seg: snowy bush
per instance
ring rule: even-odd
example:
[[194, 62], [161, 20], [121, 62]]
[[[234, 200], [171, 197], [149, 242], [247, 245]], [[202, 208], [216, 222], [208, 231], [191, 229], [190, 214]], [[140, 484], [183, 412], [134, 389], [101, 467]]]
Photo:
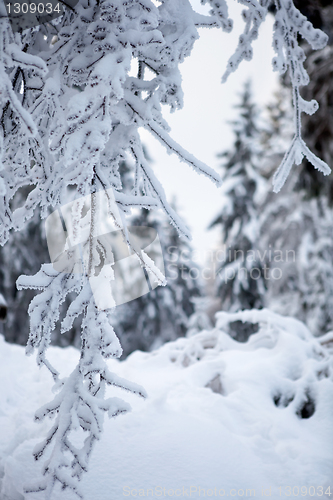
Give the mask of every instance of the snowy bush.
[[[167, 201], [164, 191], [145, 157], [139, 131], [142, 126], [160, 141], [169, 153], [174, 153], [184, 162], [219, 185], [220, 179], [216, 173], [178, 145], [169, 135], [169, 128], [162, 115], [161, 106], [168, 105], [173, 111], [181, 107], [183, 98], [179, 65], [190, 54], [200, 27], [221, 28], [228, 32], [232, 27], [225, 0], [202, 1], [211, 5], [210, 15], [200, 15], [193, 10], [188, 0], [167, 0], [155, 3], [150, 0], [81, 0], [73, 7], [68, 6], [60, 17], [37, 28], [12, 31], [4, 2], [0, 4], [1, 102], [0, 241], [3, 245], [9, 238], [11, 230], [21, 230], [39, 206], [43, 218], [53, 211], [60, 225], [68, 222], [62, 216], [61, 208], [72, 200], [72, 228], [54, 229], [54, 240], [60, 239], [65, 233], [60, 261], [64, 265], [44, 264], [34, 277], [22, 276], [17, 281], [19, 289], [27, 288], [40, 291], [30, 304], [31, 327], [27, 352], [37, 351], [37, 363], [49, 369], [55, 382], [56, 397], [36, 413], [36, 420], [54, 416], [54, 423], [44, 441], [35, 450], [36, 460], [48, 453], [41, 478], [26, 491], [44, 491], [49, 499], [55, 485], [81, 495], [77, 484], [85, 470], [94, 444], [101, 436], [103, 411], [112, 416], [128, 411], [128, 405], [118, 398], [104, 399], [105, 385], [117, 386], [143, 396], [145, 391], [111, 373], [106, 365], [106, 359], [120, 356], [121, 348], [108, 318], [107, 309], [115, 303], [111, 290], [112, 277], [112, 250], [106, 247], [102, 236], [105, 219], [111, 220], [133, 256], [155, 284], [165, 285], [164, 277], [145, 251], [134, 244], [127, 226], [126, 217], [134, 207], [163, 210], [180, 235], [189, 238], [189, 231]], [[277, 192], [282, 186], [293, 164], [298, 164], [304, 155], [319, 170], [328, 175], [330, 168], [308, 150], [301, 136], [301, 112], [312, 113], [318, 108], [315, 101], [307, 102], [299, 95], [299, 87], [309, 82], [303, 66], [304, 52], [297, 42], [300, 34], [316, 50], [326, 45], [327, 36], [311, 25], [289, 0], [276, 0], [276, 18], [273, 41], [277, 55], [272, 64], [279, 73], [289, 70], [293, 89], [295, 113], [295, 136], [276, 174], [274, 188]], [[76, 317], [82, 318], [82, 342], [80, 360], [70, 376], [63, 380], [46, 356], [52, 332], [60, 317], [60, 308], [69, 294], [76, 296], [62, 319], [61, 328], [63, 332], [71, 328]], [[260, 25], [265, 19], [270, 1], [242, 0], [245, 28], [235, 53], [230, 59], [224, 79], [244, 61], [252, 58], [252, 42], [257, 38]], [[118, 164], [130, 156], [133, 160], [135, 184], [131, 193], [123, 193]], [[83, 432], [78, 444], [71, 438], [79, 428]], [[130, 72], [132, 64], [137, 64], [137, 77]], [[27, 186], [26, 197], [20, 200], [23, 190]]]

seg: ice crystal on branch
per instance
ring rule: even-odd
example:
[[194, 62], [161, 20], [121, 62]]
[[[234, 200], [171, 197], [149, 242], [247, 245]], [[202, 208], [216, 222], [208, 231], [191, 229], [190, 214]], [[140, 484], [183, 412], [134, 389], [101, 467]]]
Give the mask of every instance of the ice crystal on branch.
[[245, 23], [245, 28], [243, 33], [239, 38], [239, 42], [234, 55], [229, 60], [226, 72], [223, 76], [222, 81], [225, 82], [231, 72], [236, 71], [242, 60], [250, 61], [253, 55], [252, 42], [258, 38], [258, 31], [261, 24], [265, 19], [267, 11], [267, 1], [261, 1], [262, 5], [255, 0], [239, 0], [241, 4], [245, 5], [247, 9], [242, 11], [242, 16]]

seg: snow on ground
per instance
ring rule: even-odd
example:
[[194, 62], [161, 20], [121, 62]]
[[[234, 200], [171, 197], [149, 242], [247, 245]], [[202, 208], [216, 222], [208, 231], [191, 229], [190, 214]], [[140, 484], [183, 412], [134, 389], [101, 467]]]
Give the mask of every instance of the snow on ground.
[[[329, 350], [331, 333], [321, 343], [298, 321], [262, 310], [234, 314], [218, 313], [217, 328], [166, 344], [152, 353], [135, 352], [123, 362], [112, 360], [109, 365], [116, 373], [145, 386], [149, 397], [145, 402], [131, 394], [112, 389], [112, 395], [121, 395], [132, 404], [132, 413], [105, 421], [104, 437], [94, 449], [89, 470], [82, 484], [87, 500], [114, 500], [137, 497], [149, 498], [260, 497], [270, 496], [275, 499], [288, 496], [307, 498], [333, 498], [333, 375], [332, 354]], [[38, 369], [33, 358], [25, 357], [23, 347], [7, 344], [1, 337], [0, 344], [0, 496], [1, 500], [43, 500], [43, 493], [23, 494], [23, 487], [38, 477], [43, 464], [32, 460], [32, 450], [50, 426], [50, 420], [37, 425], [33, 421], [34, 411], [51, 398], [52, 379], [45, 369]], [[227, 334], [228, 322], [241, 319], [260, 324], [260, 330], [244, 344], [238, 343]], [[78, 352], [73, 348], [49, 348], [49, 358], [61, 372], [69, 374], [78, 359]], [[74, 494], [55, 489], [52, 500], [67, 500], [75, 498]]]

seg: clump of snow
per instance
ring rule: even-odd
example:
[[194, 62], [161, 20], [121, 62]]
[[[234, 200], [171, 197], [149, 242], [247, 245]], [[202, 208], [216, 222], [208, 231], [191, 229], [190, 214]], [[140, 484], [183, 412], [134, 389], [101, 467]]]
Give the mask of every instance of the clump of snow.
[[[298, 487], [302, 497], [309, 499], [321, 491], [333, 493], [332, 475], [333, 465], [333, 369], [330, 333], [322, 338], [315, 338], [301, 322], [263, 310], [255, 310], [231, 314], [218, 312], [216, 328], [171, 342], [150, 353], [135, 352], [124, 361], [110, 360], [110, 369], [118, 375], [142, 384], [148, 392], [148, 399], [143, 401], [130, 394], [126, 398], [131, 404], [133, 412], [105, 422], [103, 436], [94, 449], [88, 473], [82, 480], [81, 487], [87, 500], [116, 500], [126, 497], [169, 497], [173, 496], [199, 498], [206, 496], [251, 496], [269, 496], [277, 498], [289, 491], [287, 487]], [[0, 374], [2, 382], [0, 393], [0, 499], [5, 500], [43, 499], [43, 493], [24, 494], [24, 485], [39, 477], [41, 465], [32, 458], [32, 451], [52, 424], [46, 420], [38, 425], [33, 422], [34, 411], [45, 402], [52, 384], [52, 378], [45, 368], [38, 369], [31, 358], [25, 357], [23, 347], [7, 344], [0, 338]], [[80, 353], [73, 348], [62, 349], [51, 347], [49, 351], [50, 362], [63, 372], [70, 372], [76, 365]], [[259, 324], [259, 330], [245, 343], [238, 343], [226, 333], [229, 322], [242, 321]], [[56, 487], [51, 498], [55, 500], [72, 500], [76, 495]]]

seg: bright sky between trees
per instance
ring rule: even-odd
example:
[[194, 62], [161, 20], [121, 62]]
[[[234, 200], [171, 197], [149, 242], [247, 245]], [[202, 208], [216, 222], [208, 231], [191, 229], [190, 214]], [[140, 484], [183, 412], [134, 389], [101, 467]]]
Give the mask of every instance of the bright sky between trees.
[[[228, 60], [237, 45], [239, 35], [244, 26], [240, 13], [243, 7], [234, 2], [229, 3], [229, 15], [234, 21], [234, 29], [230, 34], [214, 29], [200, 29], [200, 39], [195, 43], [191, 56], [180, 66], [183, 78], [184, 108], [172, 114], [164, 106], [164, 115], [171, 128], [171, 135], [175, 140], [196, 157], [219, 172], [220, 159], [216, 155], [228, 148], [232, 140], [232, 127], [227, 123], [235, 117], [233, 106], [237, 101], [237, 94], [242, 90], [244, 81], [251, 79], [255, 102], [260, 105], [268, 104], [277, 85], [278, 75], [273, 71], [271, 62], [274, 55], [272, 44], [272, 36], [273, 16], [269, 16], [260, 28], [258, 40], [254, 42], [254, 56], [251, 62], [242, 62], [237, 72], [230, 75], [226, 84], [221, 82]], [[209, 258], [214, 247], [219, 241], [219, 229], [207, 231], [207, 227], [219, 209], [221, 201], [220, 190], [206, 178], [198, 175], [174, 155], [169, 156], [161, 145], [149, 134], [143, 131], [143, 136], [150, 155], [154, 161], [153, 168], [163, 185], [169, 200], [175, 196], [179, 203], [178, 211], [191, 229], [195, 259], [202, 264]], [[207, 6], [201, 6], [199, 0], [192, 0], [192, 4], [196, 10], [206, 14], [210, 10]], [[218, 45], [226, 48], [223, 50], [217, 50]], [[182, 181], [175, 183], [176, 176]], [[188, 185], [189, 189], [184, 191], [184, 185]]]

